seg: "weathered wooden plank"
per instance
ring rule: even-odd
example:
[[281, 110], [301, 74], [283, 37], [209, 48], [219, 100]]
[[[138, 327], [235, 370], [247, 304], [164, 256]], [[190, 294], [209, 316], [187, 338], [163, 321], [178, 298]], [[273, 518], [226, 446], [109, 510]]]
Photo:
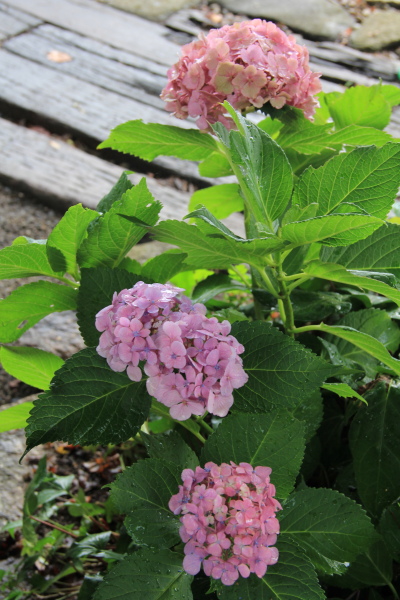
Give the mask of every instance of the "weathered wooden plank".
[[76, 2], [69, 0], [6, 0], [6, 3], [45, 21], [84, 35], [90, 38], [106, 42], [112, 46], [128, 51], [143, 57], [168, 66], [176, 61], [179, 50], [178, 46], [166, 38], [170, 31], [160, 24], [154, 23], [132, 14], [125, 13], [114, 8], [91, 0]]
[[[33, 31], [10, 39], [4, 43], [3, 47], [12, 52], [62, 73], [69, 74], [78, 79], [95, 84], [95, 85], [159, 109], [164, 112], [164, 103], [159, 96], [166, 79], [129, 65], [122, 64], [118, 62], [79, 48], [71, 43], [65, 42], [57, 34], [61, 29], [47, 24], [46, 29], [52, 28], [52, 37], [42, 37], [41, 32], [41, 26]], [[49, 53], [53, 50], [60, 51], [70, 56], [70, 61], [61, 63], [49, 60]], [[146, 91], [151, 86], [153, 94]]]
[[[96, 156], [90, 155], [52, 136], [48, 136], [31, 129], [25, 128], [0, 118], [0, 151], [2, 158], [0, 162], [0, 178], [10, 184], [24, 188], [62, 209], [80, 202], [85, 206], [95, 208], [100, 199], [108, 192], [121, 175], [123, 169]], [[190, 194], [162, 184], [155, 179], [147, 177], [147, 184], [154, 197], [163, 203], [161, 218], [166, 219], [171, 218], [180, 219], [186, 215]], [[240, 235], [243, 235], [243, 218], [237, 214], [226, 220], [227, 225]], [[143, 176], [137, 172], [129, 176], [133, 183], [137, 184]]]
[[[80, 80], [68, 74], [64, 74], [11, 53], [3, 48], [0, 51], [0, 101], [38, 115], [42, 120], [59, 124], [67, 130], [80, 133], [98, 142], [107, 138], [111, 129], [125, 121], [141, 118], [145, 121], [179, 125], [186, 128], [193, 127], [189, 122], [175, 120], [166, 112]], [[194, 163], [167, 157], [160, 157], [153, 163], [187, 178], [196, 178], [200, 181]]]
[[379, 80], [351, 70], [319, 59], [311, 60], [309, 61], [310, 67], [313, 71], [322, 73], [324, 78], [345, 83], [350, 82], [356, 84], [370, 86], [379, 83]]
[[31, 15], [22, 12], [8, 5], [6, 5], [0, 2], [0, 40], [6, 39], [11, 36], [16, 35], [32, 27], [34, 27], [41, 23], [41, 21]]

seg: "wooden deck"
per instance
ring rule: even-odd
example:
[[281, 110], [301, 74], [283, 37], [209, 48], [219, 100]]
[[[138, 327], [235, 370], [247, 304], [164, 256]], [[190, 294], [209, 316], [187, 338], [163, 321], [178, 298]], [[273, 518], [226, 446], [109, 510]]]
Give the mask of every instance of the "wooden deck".
[[[185, 214], [189, 195], [184, 179], [194, 182], [198, 187], [210, 185], [214, 181], [198, 177], [196, 165], [168, 157], [159, 158], [151, 164], [128, 157], [118, 156], [114, 153], [95, 150], [98, 143], [107, 137], [112, 128], [124, 121], [140, 118], [147, 122], [170, 123], [184, 127], [193, 127], [192, 122], [175, 120], [164, 110], [159, 94], [166, 81], [166, 70], [178, 59], [180, 42], [189, 41], [201, 28], [199, 11], [192, 9], [181, 11], [168, 19], [165, 25], [151, 22], [92, 0], [0, 0], [0, 147], [2, 155], [0, 162], [0, 179], [28, 190], [39, 197], [63, 207], [79, 202], [91, 207], [109, 190], [123, 169], [121, 163], [136, 171], [135, 181], [143, 174], [154, 173], [162, 179], [150, 179], [149, 186], [153, 193], [165, 205], [163, 217], [180, 217]], [[323, 72], [323, 88], [328, 91], [339, 89], [348, 82], [371, 85], [380, 78], [394, 83], [400, 67], [400, 61], [392, 57], [365, 53], [330, 42], [317, 43], [301, 39], [309, 48], [314, 69]], [[400, 137], [400, 115], [395, 115], [389, 131]], [[69, 60], [62, 62], [51, 61], [52, 51], [63, 52]], [[233, 219], [231, 225], [239, 228], [238, 219]]]

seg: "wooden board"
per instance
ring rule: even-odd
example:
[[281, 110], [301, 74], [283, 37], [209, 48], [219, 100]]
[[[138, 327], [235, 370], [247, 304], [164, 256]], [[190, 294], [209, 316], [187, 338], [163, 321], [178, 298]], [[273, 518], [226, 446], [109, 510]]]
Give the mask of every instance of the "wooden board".
[[0, 40], [6, 39], [29, 29], [41, 23], [41, 21], [33, 16], [18, 10], [9, 5], [4, 4], [0, 1]]
[[[193, 127], [188, 121], [175, 121], [167, 112], [125, 97], [90, 83], [85, 82], [65, 73], [60, 73], [50, 68], [13, 54], [2, 48], [0, 52], [0, 100], [25, 112], [39, 116], [42, 121], [61, 125], [63, 130], [84, 135], [98, 143], [107, 138], [111, 129], [122, 122], [140, 118], [147, 122], [154, 122], [179, 125], [186, 128]], [[154, 164], [184, 177], [206, 182], [212, 181], [199, 178], [196, 166], [192, 163], [169, 157], [160, 157], [154, 161]]]
[[[166, 83], [166, 79], [130, 65], [123, 64], [119, 62], [80, 48], [70, 42], [63, 41], [62, 29], [49, 25], [44, 25], [43, 28], [47, 34], [44, 38], [41, 34], [42, 27], [37, 28], [33, 31], [10, 39], [3, 44], [4, 48], [14, 53], [36, 62], [61, 73], [71, 75], [75, 78], [94, 84], [100, 87], [159, 109], [165, 114], [164, 103], [159, 96], [163, 87]], [[54, 50], [64, 53], [70, 57], [70, 61], [58, 62], [51, 60], [51, 54]], [[154, 116], [160, 120], [161, 115]]]
[[[78, 202], [90, 208], [95, 208], [102, 197], [107, 194], [123, 172], [122, 168], [107, 162], [98, 157], [86, 153], [57, 138], [15, 124], [0, 118], [0, 151], [2, 158], [0, 162], [0, 180], [27, 190], [62, 210]], [[186, 215], [190, 194], [164, 184], [163, 185], [153, 178], [147, 177], [147, 184], [154, 197], [162, 202], [164, 206], [160, 214], [163, 219], [181, 219]], [[235, 214], [224, 221], [238, 234], [243, 236], [243, 220], [241, 215]], [[137, 172], [129, 176], [133, 183], [137, 184], [143, 176]]]
[[116, 48], [123, 49], [148, 59], [150, 56], [153, 61], [169, 66], [177, 60], [180, 47], [166, 38], [170, 32], [167, 28], [159, 24], [148, 21], [135, 15], [126, 13], [92, 0], [81, 1], [65, 0], [6, 0], [6, 4], [19, 9], [44, 21], [84, 35], [90, 38], [105, 42]]

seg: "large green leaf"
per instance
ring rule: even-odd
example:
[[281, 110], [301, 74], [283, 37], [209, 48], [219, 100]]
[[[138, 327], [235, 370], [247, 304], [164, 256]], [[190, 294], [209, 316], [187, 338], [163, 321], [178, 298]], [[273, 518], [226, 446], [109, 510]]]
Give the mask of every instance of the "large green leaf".
[[134, 120], [122, 124], [113, 129], [108, 139], [101, 143], [98, 148], [108, 148], [139, 157], [145, 160], [151, 161], [160, 155], [175, 156], [182, 159], [199, 161], [208, 157], [213, 152], [218, 150], [215, 140], [209, 134], [200, 132], [196, 129], [185, 129], [175, 126], [152, 123], [144, 123], [140, 120]]
[[230, 164], [226, 157], [218, 152], [212, 152], [203, 162], [199, 164], [199, 174], [203, 177], [208, 177], [213, 178], [234, 175]]
[[347, 569], [345, 574], [338, 578], [334, 577], [330, 578], [330, 583], [338, 587], [355, 589], [366, 588], [372, 586], [378, 586], [391, 585], [393, 573], [392, 566], [392, 559], [384, 542], [382, 540], [375, 543], [367, 550], [353, 561]]
[[341, 265], [330, 263], [324, 263], [317, 261], [313, 261], [304, 269], [306, 273], [314, 277], [348, 285], [356, 286], [360, 288], [370, 290], [378, 294], [385, 296], [400, 306], [400, 292], [396, 289], [385, 283], [371, 277], [367, 277], [365, 273], [351, 272]]
[[376, 540], [376, 534], [373, 525], [363, 509], [356, 502], [334, 490], [309, 488], [292, 494], [284, 503], [283, 510], [280, 514], [281, 528], [281, 535], [288, 534], [305, 552], [318, 570], [325, 570], [323, 558], [341, 563], [353, 560]]
[[320, 331], [325, 332], [349, 342], [364, 352], [380, 361], [394, 371], [398, 375], [400, 376], [400, 361], [392, 357], [382, 343], [370, 335], [358, 331], [350, 327], [344, 326], [332, 326], [322, 323], [314, 328]]
[[333, 372], [330, 365], [300, 344], [263, 321], [235, 323], [232, 328], [232, 333], [246, 349], [242, 356], [245, 371], [249, 375], [249, 379], [245, 386], [235, 390], [232, 410], [236, 412], [262, 413], [273, 407], [279, 406], [290, 410], [295, 408], [315, 391]]
[[348, 247], [340, 248], [323, 248], [321, 252], [321, 258], [324, 262], [335, 263], [342, 265], [348, 269], [373, 270], [381, 271], [388, 270], [392, 271], [400, 275], [400, 227], [395, 224], [388, 223], [385, 227], [381, 227], [366, 239], [357, 242]]
[[389, 550], [393, 558], [398, 562], [400, 562], [400, 506], [399, 502], [397, 502], [387, 507], [383, 512], [379, 524], [379, 531], [383, 538], [387, 547]]
[[119, 179], [109, 192], [101, 199], [96, 208], [97, 212], [103, 213], [107, 212], [112, 206], [115, 202], [121, 200], [121, 199], [125, 192], [134, 187], [134, 184], [129, 180], [128, 175], [132, 173], [128, 171], [122, 173]]
[[36, 348], [16, 346], [18, 347], [8, 347], [4, 346], [0, 348], [0, 361], [4, 370], [5, 370], [13, 376], [21, 381], [39, 389], [45, 390], [49, 389], [51, 380], [54, 375], [55, 371], [62, 367], [64, 362], [61, 358], [51, 353]]
[[87, 348], [72, 356], [55, 375], [50, 390], [41, 395], [35, 402], [26, 430], [28, 451], [38, 444], [50, 441], [62, 440], [72, 444], [105, 444], [122, 442], [135, 435], [146, 418], [150, 407], [150, 398], [147, 393], [144, 382], [132, 382], [125, 373], [116, 372], [110, 369], [104, 359], [98, 355], [94, 348]]
[[[371, 336], [380, 342], [386, 348], [391, 352], [395, 352], [399, 346], [400, 340], [400, 331], [398, 325], [392, 321], [385, 311], [379, 309], [371, 308], [349, 313], [336, 323], [339, 326], [351, 327], [356, 330]], [[335, 341], [337, 349], [342, 358], [348, 359], [362, 365], [370, 359], [364, 353], [359, 351], [353, 344], [343, 340], [335, 340], [327, 338], [329, 342]], [[374, 360], [373, 370], [372, 377], [376, 372], [376, 365]]]
[[365, 399], [348, 385], [349, 384], [343, 383], [330, 383], [328, 384], [326, 383], [320, 387], [326, 390], [332, 392], [340, 397], [345, 398], [356, 398], [361, 401], [365, 403]]
[[168, 220], [162, 222], [151, 230], [155, 239], [176, 245], [188, 255], [187, 262], [197, 268], [226, 268], [232, 265], [242, 263], [248, 263], [252, 265], [260, 265], [265, 264], [264, 255], [283, 248], [287, 243], [276, 236], [248, 241], [222, 234], [216, 227], [202, 221], [197, 225], [190, 225], [184, 222]]
[[341, 246], [351, 244], [367, 237], [382, 225], [381, 219], [359, 214], [330, 214], [332, 215], [320, 216], [296, 222], [286, 223], [282, 228], [282, 237], [296, 245], [301, 245], [319, 242], [328, 246]]
[[330, 114], [338, 128], [353, 124], [364, 125], [378, 129], [382, 129], [387, 126], [390, 120], [391, 112], [391, 104], [386, 97], [380, 85], [370, 86], [356, 86], [348, 89], [342, 94], [333, 93], [324, 95], [324, 100], [328, 107]]
[[247, 462], [254, 466], [267, 466], [272, 469], [271, 482], [276, 486], [276, 497], [285, 499], [292, 490], [303, 459], [305, 443], [304, 438], [304, 425], [285, 411], [275, 411], [270, 413], [254, 415], [242, 413], [226, 417], [219, 426], [217, 430], [207, 441], [203, 449], [201, 458], [203, 462], [213, 461], [218, 464], [233, 461], [238, 464], [242, 462]]
[[378, 517], [386, 507], [400, 496], [400, 437], [398, 433], [398, 425], [400, 418], [400, 390], [393, 386], [388, 388], [384, 382], [379, 382], [374, 388], [364, 396], [369, 406], [361, 406], [353, 420], [350, 430], [350, 446], [353, 457], [354, 467], [358, 493], [365, 506], [374, 516]]
[[97, 212], [83, 207], [80, 203], [69, 208], [59, 222], [51, 232], [47, 241], [46, 250], [49, 261], [55, 271], [60, 271], [67, 272], [72, 275], [76, 275], [77, 268], [76, 259], [77, 252], [86, 234], [89, 223], [99, 216]]
[[10, 295], [0, 302], [0, 342], [5, 343], [13, 342], [17, 339], [28, 329], [34, 325], [44, 317], [54, 312], [60, 312], [68, 310], [72, 310], [76, 309], [77, 291], [73, 288], [46, 281], [39, 281], [24, 285], [14, 290]]
[[122, 513], [126, 513], [125, 526], [136, 544], [159, 548], [161, 547], [168, 548], [179, 542], [179, 532], [180, 522], [178, 517], [172, 513], [168, 507], [168, 503], [172, 496], [178, 493], [179, 487], [182, 483], [180, 475], [183, 469], [182, 465], [157, 458], [150, 458], [139, 462], [126, 469], [111, 486], [111, 497], [114, 505]]
[[224, 586], [218, 593], [218, 599], [224, 600], [325, 600], [325, 595], [319, 584], [318, 579], [312, 564], [297, 545], [289, 541], [284, 541], [282, 535], [277, 544], [279, 551], [279, 560], [275, 565], [268, 567], [267, 573], [261, 579], [252, 574], [248, 579], [240, 578], [234, 586]]
[[[152, 226], [156, 223], [162, 206], [160, 202], [155, 201], [148, 189], [144, 177], [139, 184], [125, 192], [120, 201], [116, 201], [104, 215], [93, 224], [87, 237], [83, 242], [78, 253], [78, 260], [81, 267], [116, 267], [127, 253], [145, 234], [146, 230], [140, 223]], [[134, 218], [138, 222], [132, 222], [123, 216]]]
[[139, 276], [136, 276], [122, 269], [98, 268], [83, 268], [81, 271], [81, 282], [78, 295], [77, 304], [77, 313], [78, 323], [83, 339], [88, 346], [97, 346], [99, 339], [100, 333], [95, 326], [95, 316], [99, 311], [112, 303], [113, 294], [122, 290], [131, 288], [138, 281], [143, 279]]
[[359, 146], [372, 145], [381, 146], [393, 139], [391, 135], [387, 133], [368, 126], [349, 125], [336, 131], [332, 131], [333, 124], [321, 125], [315, 125], [306, 119], [304, 119], [300, 126], [295, 128], [290, 124], [281, 129], [277, 140], [284, 150], [291, 149], [303, 154], [309, 155], [318, 154], [327, 149], [339, 151], [343, 145], [352, 146]]
[[236, 290], [247, 290], [247, 288], [241, 284], [233, 281], [229, 275], [216, 273], [211, 275], [196, 285], [192, 293], [192, 299], [194, 302], [205, 303], [219, 294], [229, 291]]
[[61, 276], [63, 272], [55, 272], [49, 262], [46, 252], [46, 245], [39, 243], [22, 243], [3, 248], [0, 252], [0, 279], [4, 279], [25, 277], [41, 275], [53, 277]]
[[351, 303], [345, 300], [342, 294], [320, 291], [316, 292], [298, 289], [294, 289], [291, 295], [291, 301], [293, 306], [294, 316], [296, 321], [311, 321], [319, 319], [324, 319], [331, 315], [338, 315], [346, 313], [350, 311], [352, 307]]
[[298, 204], [303, 207], [315, 202], [319, 204], [318, 215], [350, 212], [345, 208], [350, 205], [356, 207], [357, 212], [371, 215], [380, 218], [385, 218], [390, 209], [395, 198], [400, 184], [400, 144], [388, 143], [380, 148], [376, 148], [372, 146], [356, 148], [347, 153], [342, 153], [332, 158], [321, 167], [317, 169], [310, 167], [302, 175], [296, 187], [294, 204]]
[[282, 148], [264, 131], [239, 115], [235, 115], [239, 126], [239, 131], [223, 132], [221, 127], [216, 128], [218, 135], [222, 135], [221, 140], [227, 147], [233, 162], [240, 169], [241, 177], [249, 193], [245, 193], [246, 199], [252, 198], [253, 209], [259, 221], [265, 220], [270, 223], [283, 213], [290, 200], [293, 184], [293, 174], [288, 160]]
[[126, 556], [123, 560], [114, 565], [96, 589], [93, 600], [131, 600], [135, 599], [148, 600], [192, 600], [193, 596], [190, 588], [192, 577], [182, 570], [183, 555], [167, 550], [157, 551], [141, 550], [131, 555]]
[[178, 464], [183, 469], [188, 468], [195, 469], [199, 464], [199, 460], [194, 452], [184, 441], [177, 431], [171, 431], [170, 432], [156, 435], [149, 435], [141, 432], [141, 437], [151, 458], [158, 458]]
[[11, 430], [25, 428], [29, 413], [33, 406], [33, 402], [23, 402], [23, 403], [8, 408], [0, 412], [0, 433]]
[[194, 210], [196, 206], [200, 204], [205, 206], [209, 211], [213, 213], [216, 218], [221, 219], [225, 218], [234, 212], [238, 212], [243, 211], [243, 199], [240, 193], [239, 185], [235, 183], [228, 183], [197, 190], [192, 196], [189, 203], [189, 210]]
[[146, 278], [144, 279], [160, 283], [165, 283], [182, 270], [185, 270], [184, 262], [187, 257], [186, 253], [181, 253], [177, 250], [173, 249], [174, 250], [169, 250], [149, 260], [142, 266], [141, 273], [141, 278]]

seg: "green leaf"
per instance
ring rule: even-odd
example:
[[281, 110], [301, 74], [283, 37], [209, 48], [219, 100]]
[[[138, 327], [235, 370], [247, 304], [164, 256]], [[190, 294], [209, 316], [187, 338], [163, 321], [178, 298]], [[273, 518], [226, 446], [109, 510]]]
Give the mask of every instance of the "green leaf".
[[222, 219], [228, 217], [231, 213], [243, 211], [243, 199], [240, 193], [239, 185], [235, 183], [228, 183], [210, 187], [196, 191], [192, 196], [189, 203], [189, 210], [193, 211], [198, 204], [203, 205], [218, 219]]
[[161, 155], [168, 156], [173, 156], [187, 160], [199, 161], [208, 157], [212, 152], [217, 151], [217, 146], [213, 137], [196, 129], [184, 129], [180, 127], [151, 123], [144, 123], [140, 120], [135, 120], [119, 125], [113, 129], [108, 139], [101, 143], [98, 147], [99, 149], [110, 148], [124, 153], [133, 155], [145, 160], [150, 161]]
[[28, 417], [30, 411], [33, 407], [33, 402], [23, 402], [23, 403], [8, 408], [0, 412], [0, 433], [11, 430], [25, 428]]
[[346, 270], [343, 266], [331, 263], [324, 263], [317, 261], [313, 261], [304, 269], [305, 273], [318, 278], [358, 287], [364, 289], [370, 290], [378, 294], [385, 296], [400, 306], [400, 292], [383, 282], [370, 277], [366, 277], [364, 273], [360, 274]]
[[193, 596], [190, 587], [193, 577], [184, 572], [182, 567], [183, 555], [167, 550], [158, 551], [140, 550], [131, 555], [129, 555], [112, 568], [106, 575], [103, 582], [97, 587], [93, 600], [131, 600], [138, 598], [145, 600], [192, 600]]
[[305, 428], [305, 440], [307, 444], [314, 435], [321, 423], [323, 416], [323, 405], [321, 393], [319, 389], [316, 389], [313, 393], [295, 407], [289, 410], [290, 414], [298, 420], [302, 422]]
[[128, 220], [123, 216], [133, 217], [151, 227], [157, 222], [159, 212], [162, 206], [160, 202], [156, 201], [148, 190], [144, 177], [138, 185], [126, 191], [120, 201], [115, 202], [107, 212], [93, 224], [87, 237], [83, 242], [78, 253], [78, 260], [81, 267], [94, 267], [98, 266], [109, 267], [116, 267], [127, 253], [146, 233], [146, 229], [139, 225]]
[[184, 441], [177, 431], [171, 431], [170, 432], [156, 435], [149, 435], [142, 432], [140, 434], [148, 453], [151, 458], [158, 458], [178, 464], [183, 469], [188, 468], [195, 469], [199, 464], [199, 460], [194, 452]]
[[321, 254], [321, 261], [333, 263], [338, 263], [349, 269], [372, 270], [390, 270], [400, 275], [400, 227], [395, 224], [387, 223], [385, 227], [381, 227], [369, 237], [347, 247], [341, 248], [323, 248]]
[[236, 600], [240, 599], [247, 600], [324, 600], [326, 597], [319, 584], [318, 579], [312, 564], [299, 547], [288, 540], [284, 541], [282, 536], [278, 541], [277, 546], [279, 550], [279, 560], [275, 565], [269, 566], [266, 574], [262, 578], [252, 575], [247, 579], [240, 577], [237, 583], [232, 586], [224, 586], [218, 594], [219, 600]]
[[160, 283], [166, 283], [173, 277], [182, 270], [185, 270], [184, 262], [187, 257], [187, 254], [181, 253], [176, 249], [165, 251], [164, 253], [149, 260], [142, 266], [141, 273], [141, 277]]
[[379, 531], [383, 538], [385, 543], [393, 558], [398, 562], [400, 562], [400, 506], [398, 502], [396, 502], [385, 509], [382, 514], [379, 524]]
[[46, 281], [39, 281], [24, 285], [16, 289], [7, 297], [0, 301], [0, 342], [5, 343], [13, 342], [17, 339], [28, 329], [34, 325], [45, 316], [54, 312], [60, 312], [68, 310], [74, 310], [76, 306], [77, 290], [71, 288], [66, 286]]
[[321, 125], [315, 125], [306, 119], [301, 127], [294, 128], [290, 125], [285, 126], [280, 132], [278, 142], [284, 150], [292, 149], [300, 153], [308, 155], [318, 154], [327, 149], [338, 151], [345, 145], [350, 146], [363, 146], [370, 145], [381, 146], [388, 142], [393, 140], [392, 136], [386, 132], [380, 131], [369, 126], [349, 125], [336, 131], [332, 131], [333, 124]]
[[326, 94], [324, 98], [329, 110], [330, 114], [338, 128], [341, 128], [351, 124], [364, 125], [378, 129], [382, 129], [387, 126], [390, 120], [391, 112], [391, 105], [385, 97], [379, 86], [355, 86], [346, 90], [343, 94]]
[[351, 303], [345, 301], [343, 295], [337, 293], [320, 291], [316, 292], [298, 289], [295, 289], [291, 294], [291, 299], [293, 306], [294, 315], [296, 321], [310, 321], [318, 319], [324, 319], [329, 316], [343, 314], [350, 311], [352, 307]]
[[130, 380], [126, 374], [112, 371], [103, 358], [99, 356], [94, 348], [87, 348], [77, 353], [67, 360], [63, 366], [55, 375], [50, 390], [41, 395], [35, 402], [26, 432], [27, 438], [27, 452], [35, 446], [48, 441], [62, 440], [69, 443], [83, 445], [117, 443], [124, 441], [135, 435], [146, 418], [150, 407], [150, 400], [143, 381], [137, 383]]
[[127, 514], [125, 525], [129, 533], [136, 544], [159, 548], [168, 548], [178, 543], [180, 539], [179, 534], [180, 521], [178, 517], [172, 513], [168, 506], [169, 501], [173, 495], [179, 493], [179, 487], [182, 483], [180, 475], [183, 469], [181, 465], [156, 458], [150, 458], [139, 462], [126, 469], [111, 486], [111, 494], [112, 502], [119, 512]]
[[[225, 141], [221, 139], [231, 153], [233, 163], [239, 167], [243, 181], [250, 193], [255, 204], [253, 208], [269, 222], [273, 221], [283, 213], [290, 200], [293, 184], [293, 174], [288, 159], [280, 146], [264, 131], [249, 121], [237, 114], [236, 117], [240, 126], [240, 131], [230, 131]], [[218, 128], [217, 134], [221, 135], [221, 128]], [[258, 216], [256, 220], [262, 220]]]
[[129, 171], [124, 171], [121, 175], [118, 181], [108, 193], [101, 199], [96, 208], [97, 212], [103, 213], [107, 212], [112, 206], [115, 202], [121, 200], [124, 193], [134, 187], [134, 186], [127, 176], [132, 173]]
[[173, 220], [162, 221], [162, 222], [152, 229], [152, 234], [155, 239], [176, 245], [188, 255], [187, 262], [197, 268], [227, 268], [233, 264], [248, 263], [254, 265], [264, 264], [264, 255], [283, 248], [287, 243], [276, 236], [268, 238], [245, 241], [219, 233], [217, 228], [207, 223], [201, 223], [192, 226], [187, 223]]
[[383, 541], [378, 541], [371, 546], [367, 551], [357, 557], [350, 565], [345, 574], [338, 578], [334, 577], [330, 579], [330, 583], [338, 587], [355, 589], [364, 588], [372, 586], [378, 586], [391, 585], [392, 577], [393, 573], [392, 568], [392, 559]]
[[384, 345], [372, 336], [358, 331], [350, 327], [344, 326], [330, 326], [322, 323], [315, 328], [317, 329], [338, 337], [349, 342], [366, 353], [380, 361], [394, 371], [398, 375], [400, 376], [400, 361], [392, 357], [386, 349]]
[[315, 391], [324, 381], [328, 377], [333, 374], [331, 366], [299, 343], [293, 340], [265, 322], [256, 321], [235, 323], [232, 328], [232, 334], [244, 345], [245, 351], [242, 356], [244, 368], [249, 377], [248, 383], [244, 386], [234, 391], [235, 400], [231, 410], [237, 412], [262, 413], [271, 407], [280, 407], [288, 409], [295, 408]]
[[55, 372], [65, 363], [61, 358], [49, 352], [34, 348], [28, 347], [8, 347], [4, 346], [0, 348], [0, 361], [4, 369], [14, 377], [27, 384], [40, 389], [45, 390], [49, 389], [51, 380]]
[[364, 147], [357, 148], [347, 153], [342, 153], [332, 158], [321, 167], [317, 169], [310, 167], [302, 175], [296, 187], [294, 203], [304, 207], [314, 202], [319, 204], [318, 215], [350, 212], [345, 208], [351, 205], [357, 208], [357, 212], [371, 215], [380, 218], [385, 218], [391, 207], [396, 196], [400, 182], [399, 166], [400, 160], [400, 144], [392, 143], [387, 143], [382, 148]]
[[226, 157], [218, 152], [212, 152], [199, 166], [199, 174], [203, 177], [208, 177], [213, 178], [226, 176], [233, 175], [233, 172], [229, 162]]
[[0, 250], [0, 279], [5, 279], [27, 277], [41, 275], [53, 277], [58, 277], [62, 275], [62, 272], [55, 272], [50, 265], [46, 252], [46, 246], [41, 243], [26, 243], [9, 246]]
[[358, 493], [365, 506], [374, 516], [378, 517], [386, 507], [400, 496], [400, 438], [398, 434], [398, 425], [400, 417], [400, 389], [393, 386], [388, 389], [384, 382], [380, 382], [364, 397], [369, 405], [360, 407], [352, 423], [350, 430], [350, 448], [353, 456], [354, 468]]
[[276, 497], [285, 499], [292, 490], [303, 459], [305, 443], [304, 438], [304, 425], [285, 411], [275, 411], [267, 414], [254, 415], [242, 413], [224, 418], [216, 431], [207, 441], [203, 449], [201, 457], [203, 462], [213, 461], [218, 464], [233, 461], [238, 464], [242, 462], [247, 462], [254, 466], [266, 466], [272, 468], [271, 481], [276, 487]]
[[86, 345], [91, 346], [97, 346], [99, 341], [100, 333], [95, 326], [95, 316], [99, 311], [112, 303], [113, 294], [122, 290], [131, 288], [137, 281], [142, 280], [141, 276], [134, 275], [122, 269], [90, 268], [91, 269], [83, 268], [81, 271], [81, 282], [78, 294], [77, 303], [77, 315], [79, 328]]
[[66, 272], [76, 277], [77, 266], [76, 259], [77, 251], [86, 235], [88, 225], [98, 216], [97, 212], [83, 207], [80, 203], [69, 208], [59, 222], [51, 232], [47, 241], [46, 250], [49, 262], [55, 271]]
[[284, 503], [282, 513], [280, 513], [281, 535], [288, 534], [306, 553], [316, 568], [320, 570], [323, 563], [319, 558], [319, 554], [326, 559], [339, 562], [352, 561], [375, 541], [377, 537], [373, 525], [363, 509], [356, 502], [334, 490], [309, 488], [298, 492], [294, 492]]
[[361, 395], [351, 388], [348, 384], [344, 383], [332, 383], [328, 384], [326, 383], [320, 387], [332, 392], [337, 395], [343, 398], [356, 398], [360, 400], [364, 403], [367, 401]]
[[319, 242], [328, 246], [339, 246], [351, 244], [370, 235], [383, 224], [381, 219], [364, 215], [356, 214], [340, 214], [334, 215], [320, 216], [302, 221], [293, 222], [285, 224], [282, 228], [282, 237], [296, 245], [301, 245]]
[[219, 294], [229, 291], [238, 290], [248, 290], [242, 284], [232, 281], [228, 275], [220, 274], [214, 274], [201, 281], [194, 289], [192, 295], [192, 299], [194, 302], [205, 303]]

